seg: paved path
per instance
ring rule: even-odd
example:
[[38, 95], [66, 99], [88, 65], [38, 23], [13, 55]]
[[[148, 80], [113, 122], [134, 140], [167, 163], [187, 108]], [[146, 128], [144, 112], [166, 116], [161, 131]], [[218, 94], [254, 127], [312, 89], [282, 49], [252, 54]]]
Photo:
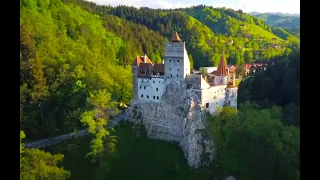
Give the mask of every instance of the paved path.
[[[37, 148], [44, 147], [55, 144], [59, 143], [59, 142], [67, 140], [73, 137], [78, 137], [85, 136], [90, 134], [86, 128], [85, 130], [83, 130], [73, 133], [66, 134], [51, 138], [40, 140], [34, 142], [26, 143], [24, 145], [25, 148]], [[127, 117], [128, 113], [124, 112], [121, 113], [111, 121], [110, 126], [113, 127], [117, 126], [123, 120]]]

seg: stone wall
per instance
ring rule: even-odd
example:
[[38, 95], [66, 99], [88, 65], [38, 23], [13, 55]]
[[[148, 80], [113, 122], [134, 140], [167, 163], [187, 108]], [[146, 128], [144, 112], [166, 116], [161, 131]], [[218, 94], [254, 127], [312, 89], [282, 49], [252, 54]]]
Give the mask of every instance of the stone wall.
[[[212, 151], [213, 145], [204, 132], [206, 125], [205, 116], [205, 112], [200, 105], [200, 101], [198, 96], [194, 94], [191, 90], [187, 90], [184, 81], [175, 81], [167, 86], [163, 96], [163, 102], [150, 102], [138, 100], [134, 100], [131, 104], [129, 111], [134, 111], [128, 119], [130, 121], [137, 123], [143, 123], [147, 131], [147, 135], [151, 138], [163, 140], [171, 142], [177, 142], [184, 152], [184, 155], [188, 162], [189, 166], [194, 167], [199, 167], [201, 164], [201, 156], [204, 152], [209, 154], [209, 160], [213, 159]], [[203, 144], [207, 147], [203, 151]]]

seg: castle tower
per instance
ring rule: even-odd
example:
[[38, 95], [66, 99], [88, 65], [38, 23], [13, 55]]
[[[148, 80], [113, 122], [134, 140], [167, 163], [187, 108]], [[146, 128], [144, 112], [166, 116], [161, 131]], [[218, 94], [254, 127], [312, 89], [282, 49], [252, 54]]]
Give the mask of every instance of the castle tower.
[[220, 62], [218, 66], [217, 70], [215, 74], [215, 85], [220, 85], [229, 83], [228, 82], [228, 73], [226, 61], [224, 54], [221, 57]]
[[165, 78], [168, 79], [184, 79], [187, 74], [190, 74], [190, 63], [187, 52], [185, 48], [185, 42], [182, 42], [182, 41], [177, 33], [177, 32], [172, 36], [171, 41], [167, 42], [165, 46], [165, 55], [164, 59], [165, 69]]
[[132, 80], [133, 84], [133, 97], [136, 98], [138, 97], [138, 78], [139, 64], [141, 63], [141, 59], [138, 55], [134, 61], [133, 60], [132, 67], [132, 76], [133, 80], [132, 78], [133, 82]]
[[235, 81], [236, 81], [235, 77], [235, 73], [232, 73], [232, 82], [228, 82], [226, 89], [225, 105], [227, 105], [234, 108], [237, 108], [237, 101], [238, 89], [235, 85]]

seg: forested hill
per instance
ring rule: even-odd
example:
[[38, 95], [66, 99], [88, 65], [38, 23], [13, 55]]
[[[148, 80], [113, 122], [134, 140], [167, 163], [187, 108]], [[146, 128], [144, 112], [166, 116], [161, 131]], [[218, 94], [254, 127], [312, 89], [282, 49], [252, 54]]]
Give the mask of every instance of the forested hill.
[[155, 62], [160, 62], [164, 55], [163, 47], [165, 42], [169, 39], [176, 30], [186, 43], [191, 62], [196, 67], [217, 65], [223, 49], [227, 58], [228, 63], [240, 65], [251, 62], [267, 60], [271, 58], [288, 54], [294, 49], [300, 46], [300, 41], [282, 28], [275, 29], [268, 25], [262, 20], [239, 11], [229, 9], [198, 6], [189, 8], [169, 10], [157, 10], [146, 8], [100, 6], [90, 2], [79, 0], [53, 0], [47, 1], [29, 0], [20, 2], [20, 18], [21, 106], [21, 126], [25, 131], [27, 138], [39, 138], [69, 132], [83, 127], [79, 120], [82, 114], [94, 106], [86, 101], [90, 94], [108, 93], [111, 101], [128, 103], [132, 97], [132, 88], [130, 64], [137, 55], [147, 54]]
[[170, 38], [173, 32], [177, 31], [182, 38], [186, 41], [187, 48], [189, 55], [194, 61], [194, 67], [217, 65], [223, 49], [224, 49], [229, 63], [234, 64], [242, 64], [246, 62], [266, 60], [273, 57], [290, 53], [292, 48], [299, 47], [299, 39], [293, 36], [282, 28], [275, 29], [268, 25], [262, 20], [242, 12], [223, 8], [215, 8], [204, 6], [199, 6], [188, 8], [168, 10], [144, 8], [136, 9], [138, 8], [123, 6], [114, 7], [106, 6], [99, 6], [91, 2], [79, 0], [66, 0], [69, 2], [77, 3], [89, 12], [100, 15], [102, 17], [110, 15], [114, 15], [122, 19], [126, 19], [136, 24], [144, 25], [149, 29], [158, 32], [165, 37]]

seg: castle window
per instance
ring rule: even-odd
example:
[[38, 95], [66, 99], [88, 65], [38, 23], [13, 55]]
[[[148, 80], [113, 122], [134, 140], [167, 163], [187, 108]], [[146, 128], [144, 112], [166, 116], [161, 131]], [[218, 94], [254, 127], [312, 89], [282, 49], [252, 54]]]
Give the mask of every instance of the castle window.
[[179, 62], [179, 60], [176, 61]]
[[157, 99], [159, 99], [159, 96], [157, 96]]
[[159, 83], [161, 83], [160, 80]]
[[177, 75], [176, 75], [177, 77], [179, 76]]
[[179, 69], [176, 70], [179, 71]]
[[153, 99], [155, 99], [155, 96], [153, 96]]
[[149, 98], [148, 94], [147, 97], [148, 98]]
[[171, 62], [171, 59], [168, 61]]
[[168, 69], [171, 71], [171, 68]]
[[146, 86], [144, 86], [144, 89], [146, 89]]
[[156, 88], [156, 91], [158, 91], [158, 88]]
[[172, 78], [172, 73], [171, 76]]
[[142, 89], [142, 86], [140, 86], [140, 89]]
[[155, 81], [152, 82], [155, 83]]
[[210, 107], [209, 106], [209, 103], [206, 103], [206, 108]]
[[143, 98], [143, 94], [141, 94], [142, 99]]

